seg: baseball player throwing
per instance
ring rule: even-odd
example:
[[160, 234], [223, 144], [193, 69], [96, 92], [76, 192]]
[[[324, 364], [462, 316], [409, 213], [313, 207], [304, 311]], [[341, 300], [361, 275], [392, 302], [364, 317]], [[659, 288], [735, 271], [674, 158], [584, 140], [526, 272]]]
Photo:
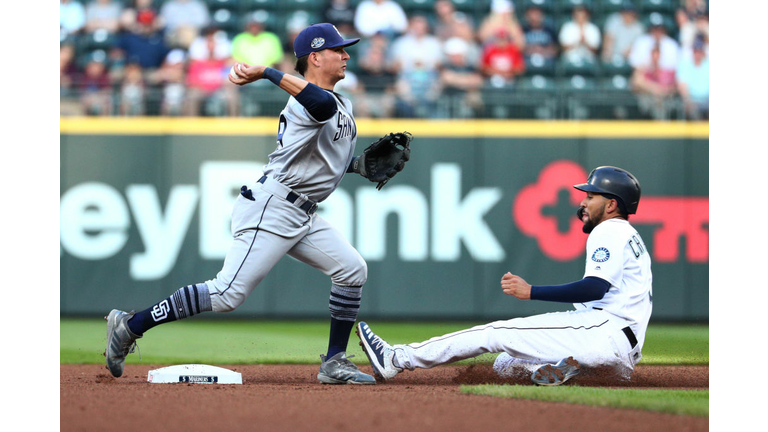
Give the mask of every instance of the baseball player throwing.
[[265, 66], [236, 64], [229, 76], [232, 83], [242, 85], [266, 78], [291, 95], [279, 118], [277, 145], [263, 171], [264, 175], [250, 186], [243, 186], [234, 206], [231, 219], [233, 242], [220, 271], [214, 279], [180, 288], [169, 297], [138, 313], [112, 310], [107, 317], [107, 335], [106, 364], [113, 376], [122, 376], [126, 354], [133, 352], [136, 340], [154, 326], [208, 312], [229, 312], [240, 306], [278, 261], [287, 254], [320, 270], [331, 278], [329, 306], [331, 317], [329, 343], [317, 377], [320, 382], [331, 384], [375, 384], [375, 378], [362, 372], [347, 358], [346, 347], [361, 304], [362, 288], [367, 278], [367, 265], [360, 255], [341, 234], [324, 219], [315, 213], [318, 205], [336, 189], [346, 172], [356, 172], [381, 186], [402, 169], [410, 154], [410, 133], [390, 134], [374, 143], [359, 157], [353, 157], [357, 132], [350, 101], [333, 91], [334, 85], [345, 77], [346, 64], [350, 57], [344, 48], [357, 43], [360, 39], [345, 39], [332, 24], [316, 24], [304, 29], [295, 39], [296, 69], [304, 78], [288, 75]]
[[418, 343], [391, 346], [372, 331], [364, 321], [357, 324], [356, 332], [377, 376], [381, 379], [391, 379], [404, 369], [427, 368], [489, 353], [499, 353], [493, 368], [503, 376], [509, 376], [516, 367], [523, 366], [532, 371], [531, 380], [538, 385], [559, 385], [578, 374], [581, 365], [589, 366], [610, 365], [629, 375], [639, 360], [652, 307], [652, 277], [649, 253], [640, 236], [628, 221], [629, 215], [636, 213], [641, 192], [637, 179], [627, 171], [616, 167], [602, 166], [592, 171], [586, 183], [573, 186], [587, 193], [576, 214], [583, 223], [583, 231], [589, 235], [586, 248], [586, 269], [583, 279], [568, 284], [553, 286], [532, 286], [521, 277], [508, 272], [501, 278], [501, 287], [504, 293], [522, 300], [539, 300], [574, 303], [576, 310], [498, 321], [437, 337]]

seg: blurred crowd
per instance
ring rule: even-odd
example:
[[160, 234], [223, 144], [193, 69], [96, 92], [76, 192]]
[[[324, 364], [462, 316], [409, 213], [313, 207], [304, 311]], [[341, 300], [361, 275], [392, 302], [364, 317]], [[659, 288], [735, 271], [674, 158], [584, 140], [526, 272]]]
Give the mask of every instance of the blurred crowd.
[[[285, 3], [310, 4], [304, 0], [60, 0], [60, 87], [61, 115], [161, 115], [166, 116], [241, 115], [243, 89], [228, 83], [228, 70], [234, 62], [267, 65], [295, 75], [292, 41], [301, 29], [315, 22], [332, 22], [345, 37], [361, 37], [361, 43], [348, 48], [351, 56], [346, 77], [335, 89], [353, 99], [357, 117], [483, 117], [483, 92], [514, 91], [519, 81], [539, 73], [553, 76], [561, 70], [621, 69], [646, 118], [667, 119], [671, 100], [682, 104], [687, 119], [708, 119], [709, 88], [709, 21], [707, 0], [494, 0], [473, 2], [466, 0], [329, 0], [320, 7], [281, 9]], [[452, 111], [437, 102], [447, 96], [463, 101]], [[428, 4], [418, 10], [405, 5]]]

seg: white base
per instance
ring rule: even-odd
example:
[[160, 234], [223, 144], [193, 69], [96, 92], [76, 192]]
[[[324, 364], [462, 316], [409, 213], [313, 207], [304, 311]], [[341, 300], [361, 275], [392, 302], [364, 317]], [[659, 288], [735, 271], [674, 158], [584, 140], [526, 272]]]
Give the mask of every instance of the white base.
[[153, 383], [192, 383], [215, 384], [242, 384], [242, 374], [223, 368], [214, 366], [198, 364], [189, 364], [185, 365], [177, 365], [148, 371], [148, 382]]

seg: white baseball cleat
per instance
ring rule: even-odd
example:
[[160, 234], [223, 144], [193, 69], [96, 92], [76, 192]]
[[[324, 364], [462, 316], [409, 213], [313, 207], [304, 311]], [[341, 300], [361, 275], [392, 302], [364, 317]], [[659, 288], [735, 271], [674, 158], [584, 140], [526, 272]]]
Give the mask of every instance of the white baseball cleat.
[[565, 383], [566, 381], [579, 373], [580, 367], [579, 363], [572, 356], [560, 361], [554, 365], [549, 364], [541, 367], [532, 374], [531, 379], [536, 385], [553, 386]]
[[375, 376], [383, 380], [387, 380], [392, 378], [404, 369], [394, 366], [393, 361], [395, 354], [394, 349], [386, 342], [374, 333], [372, 331], [366, 322], [359, 322], [356, 327], [355, 332], [361, 340], [360, 345], [368, 358], [373, 368]]

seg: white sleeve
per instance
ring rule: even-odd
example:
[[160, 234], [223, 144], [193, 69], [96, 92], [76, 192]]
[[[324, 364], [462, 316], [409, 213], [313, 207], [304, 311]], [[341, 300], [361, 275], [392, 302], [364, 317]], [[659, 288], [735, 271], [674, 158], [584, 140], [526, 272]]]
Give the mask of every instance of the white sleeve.
[[573, 23], [569, 22], [565, 23], [561, 29], [559, 36], [559, 40], [561, 45], [568, 46], [575, 44], [578, 40], [578, 31]]
[[622, 279], [624, 266], [624, 256], [626, 243], [622, 236], [616, 235], [616, 232], [612, 230], [595, 230], [589, 237], [587, 241], [586, 258], [586, 265], [584, 277], [592, 276], [601, 278], [609, 282], [614, 286], [618, 286]]
[[599, 48], [600, 44], [600, 30], [596, 25], [592, 24], [593, 25], [588, 25], [585, 29], [585, 38], [586, 42], [590, 47], [595, 49]]

